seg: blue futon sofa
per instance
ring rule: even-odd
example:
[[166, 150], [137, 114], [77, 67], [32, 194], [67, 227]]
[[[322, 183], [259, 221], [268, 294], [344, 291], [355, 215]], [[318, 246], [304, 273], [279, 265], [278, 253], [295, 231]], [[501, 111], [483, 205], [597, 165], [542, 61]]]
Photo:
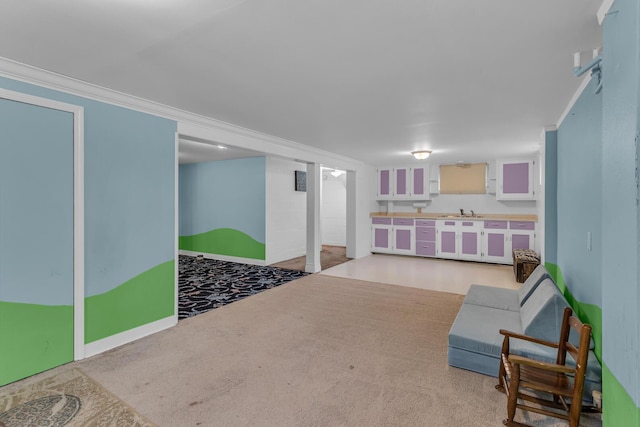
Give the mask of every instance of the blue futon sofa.
[[[564, 308], [569, 305], [544, 267], [540, 264], [518, 290], [476, 285], [471, 285], [449, 333], [448, 340], [448, 361], [449, 365], [491, 376], [497, 377], [503, 336], [498, 333], [501, 328], [551, 341], [558, 341]], [[511, 353], [555, 363], [555, 350], [520, 340], [511, 340]], [[590, 350], [585, 387], [585, 400], [590, 401], [592, 390], [601, 390], [601, 367], [592, 350]], [[572, 342], [579, 343], [577, 334], [571, 337]]]

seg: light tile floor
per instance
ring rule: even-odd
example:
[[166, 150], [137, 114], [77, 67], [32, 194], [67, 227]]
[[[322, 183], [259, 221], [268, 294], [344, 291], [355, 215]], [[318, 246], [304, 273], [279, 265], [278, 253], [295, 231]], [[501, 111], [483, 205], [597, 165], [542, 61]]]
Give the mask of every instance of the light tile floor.
[[470, 284], [479, 284], [514, 289], [518, 289], [521, 285], [515, 281], [512, 266], [472, 262], [392, 255], [378, 254], [373, 254], [359, 259], [355, 259], [323, 271], [320, 274], [420, 288], [460, 294], [467, 294]]

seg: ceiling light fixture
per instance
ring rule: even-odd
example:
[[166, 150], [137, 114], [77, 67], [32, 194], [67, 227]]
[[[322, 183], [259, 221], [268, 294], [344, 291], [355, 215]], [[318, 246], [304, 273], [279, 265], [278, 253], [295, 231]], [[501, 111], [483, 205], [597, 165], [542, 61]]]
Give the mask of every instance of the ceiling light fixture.
[[339, 170], [336, 169], [331, 172], [331, 175], [337, 178], [338, 177], [344, 173], [346, 172]]
[[227, 147], [222, 145], [216, 145], [217, 148], [223, 150], [227, 149]]
[[416, 158], [416, 159], [421, 160], [427, 159], [432, 152], [433, 151], [425, 150], [422, 150], [418, 151], [414, 151], [410, 153]]

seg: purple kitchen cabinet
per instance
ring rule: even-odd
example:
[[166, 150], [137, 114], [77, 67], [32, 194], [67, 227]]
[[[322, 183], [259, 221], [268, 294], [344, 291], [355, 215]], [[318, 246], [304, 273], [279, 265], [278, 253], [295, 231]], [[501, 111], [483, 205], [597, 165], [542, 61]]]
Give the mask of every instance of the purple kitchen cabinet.
[[532, 221], [509, 221], [509, 228], [513, 230], [535, 230], [535, 223]]
[[412, 239], [411, 230], [401, 229], [395, 229], [395, 249], [398, 250], [410, 251], [412, 248]]
[[461, 247], [461, 255], [473, 255], [477, 256], [480, 254], [479, 247], [479, 236], [478, 232], [469, 232], [463, 231], [461, 234], [461, 238], [462, 242]]
[[414, 224], [414, 219], [412, 218], [393, 218], [393, 225], [396, 226], [413, 226]]
[[392, 218], [390, 217], [372, 217], [372, 224], [389, 225], [393, 224], [392, 223]]
[[435, 227], [416, 227], [416, 241], [435, 241], [436, 239], [436, 231]]
[[511, 236], [512, 250], [519, 249], [533, 249], [533, 236], [529, 233], [522, 233], [512, 232]]
[[507, 164], [503, 165], [503, 192], [506, 194], [519, 194], [528, 193], [530, 184], [529, 179], [529, 163], [515, 163], [511, 164]]
[[413, 193], [412, 191], [413, 196], [425, 195], [427, 190], [425, 183], [425, 168], [412, 168], [413, 176]]
[[436, 230], [436, 221], [432, 220], [424, 220], [416, 219], [415, 237], [416, 243], [415, 251], [416, 255], [421, 256], [436, 257], [436, 239], [437, 235]]
[[435, 241], [431, 242], [422, 242], [422, 241], [416, 243], [416, 255], [423, 256], [435, 257], [436, 253], [436, 245]]
[[430, 196], [429, 179], [430, 171], [428, 166], [420, 166], [418, 167], [412, 167], [410, 175], [411, 175], [411, 198], [419, 200], [430, 200]]
[[395, 171], [395, 197], [399, 198], [408, 197], [409, 195], [409, 182], [410, 174], [409, 168], [396, 168]]
[[534, 199], [533, 180], [533, 172], [534, 162], [529, 160], [523, 160], [521, 161], [502, 161], [498, 162], [498, 187], [496, 195], [496, 199], [509, 200], [529, 200]]
[[484, 234], [482, 254], [483, 256], [482, 260], [486, 262], [505, 264], [512, 264], [511, 254], [508, 236], [508, 231], [506, 225], [506, 221], [504, 221], [505, 225], [504, 228], [499, 228], [495, 229], [485, 227]]
[[511, 249], [535, 249], [535, 222], [531, 221], [510, 221], [509, 226], [511, 237]]
[[506, 253], [505, 246], [505, 237], [504, 233], [496, 232], [498, 233], [485, 232], [485, 237], [487, 240], [487, 245], [486, 256], [496, 257], [500, 258], [504, 258]]
[[440, 254], [444, 256], [454, 256], [457, 254], [456, 241], [456, 231], [440, 231]]
[[388, 217], [372, 217], [371, 251], [376, 252], [388, 253], [392, 252], [392, 241], [391, 237], [392, 223], [392, 218]]
[[392, 188], [392, 184], [391, 180], [392, 176], [392, 169], [379, 169], [378, 172], [378, 198], [385, 199], [391, 198], [392, 194], [391, 192]]
[[390, 248], [389, 241], [389, 231], [386, 229], [375, 229], [374, 246], [377, 248], [388, 249]]

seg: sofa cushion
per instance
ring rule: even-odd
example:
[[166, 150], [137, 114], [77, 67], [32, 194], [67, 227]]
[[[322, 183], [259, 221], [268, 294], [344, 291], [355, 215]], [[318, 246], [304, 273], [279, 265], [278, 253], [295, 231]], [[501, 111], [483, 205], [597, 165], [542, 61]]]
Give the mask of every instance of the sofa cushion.
[[544, 279], [550, 277], [545, 267], [540, 264], [532, 273], [519, 290], [472, 284], [464, 300], [464, 303], [519, 312], [521, 307]]
[[464, 299], [464, 303], [493, 308], [518, 312], [520, 309], [520, 304], [518, 294], [518, 290], [473, 284], [470, 287]]
[[522, 306], [520, 311], [521, 323], [524, 334], [546, 340], [557, 342], [560, 332], [564, 309], [568, 304], [565, 299], [551, 279], [547, 278], [542, 281]]
[[519, 307], [523, 305], [541, 282], [545, 279], [550, 277], [549, 273], [543, 265], [538, 265], [535, 270], [531, 273], [527, 279], [522, 285], [518, 291]]
[[511, 311], [463, 303], [449, 332], [449, 346], [464, 349], [476, 353], [493, 355], [499, 357], [501, 350], [503, 338], [499, 333], [499, 329], [508, 329], [518, 333], [522, 333], [519, 313]]

